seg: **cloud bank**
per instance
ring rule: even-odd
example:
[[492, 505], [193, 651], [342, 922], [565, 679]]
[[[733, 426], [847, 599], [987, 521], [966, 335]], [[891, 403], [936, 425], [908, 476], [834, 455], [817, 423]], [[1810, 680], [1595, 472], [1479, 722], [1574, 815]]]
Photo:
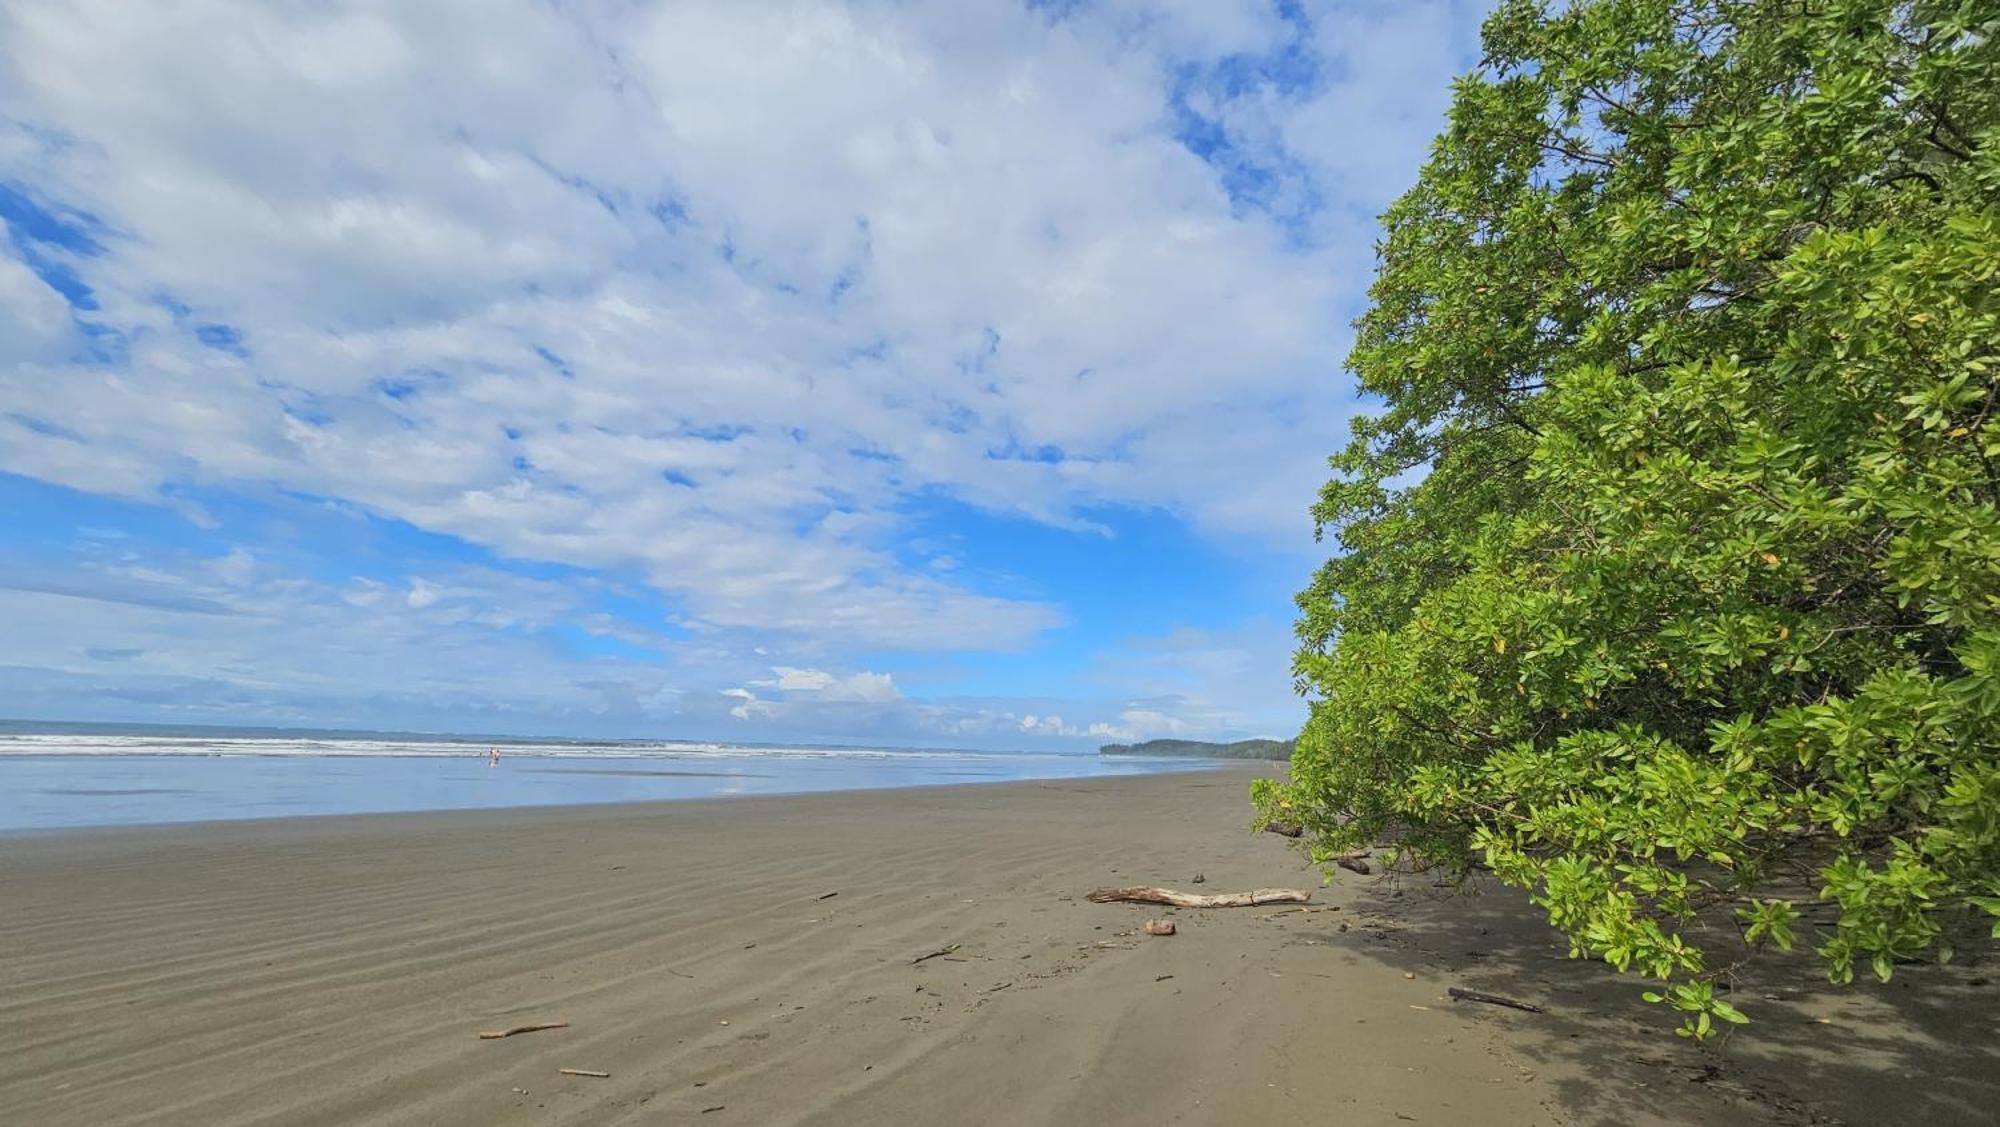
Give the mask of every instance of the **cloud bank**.
[[[1206, 681], [1154, 709], [1094, 688], [1055, 709], [942, 701], [883, 670], [886, 655], [1027, 654], [1052, 645], [1117, 650], [1069, 633], [1089, 612], [1052, 583], [1033, 590], [913, 545], [965, 514], [1022, 521], [1105, 542], [1109, 566], [1172, 567], [1116, 555], [1126, 513], [1163, 513], [1197, 539], [1310, 562], [1305, 507], [1353, 408], [1337, 368], [1370, 266], [1374, 216], [1413, 175], [1475, 36], [1477, 11], [1454, 3], [524, 3], [491, 8], [420, 2], [126, 4], [17, 0], [0, 18], [0, 472], [80, 494], [166, 508], [215, 536], [167, 582], [92, 563], [90, 605], [128, 607], [84, 643], [120, 660], [81, 657], [54, 578], [19, 579], [6, 597], [49, 621], [0, 646], [0, 660], [86, 686], [213, 684], [246, 709], [365, 699], [341, 655], [437, 689], [439, 715], [531, 699], [547, 716], [943, 739], [975, 728], [1059, 739], [1241, 730], [1285, 718], [1196, 705]], [[333, 544], [287, 573], [216, 509], [239, 500], [265, 513], [328, 504], [465, 546], [463, 566], [356, 580]], [[167, 657], [146, 614], [253, 621], [238, 659]], [[558, 628], [626, 642], [631, 652], [521, 657], [521, 642]], [[68, 548], [17, 552], [17, 570], [78, 571]], [[441, 681], [428, 656], [461, 633], [470, 659]], [[257, 629], [282, 629], [316, 644], [255, 650]], [[211, 591], [228, 559], [263, 586]], [[1286, 685], [1281, 642], [1255, 660], [1271, 684]]]

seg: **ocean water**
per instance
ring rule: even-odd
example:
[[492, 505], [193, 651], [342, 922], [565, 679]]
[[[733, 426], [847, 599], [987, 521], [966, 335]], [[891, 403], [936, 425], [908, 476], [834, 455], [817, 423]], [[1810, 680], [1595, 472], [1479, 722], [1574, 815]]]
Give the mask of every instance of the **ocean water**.
[[[440, 738], [197, 730], [35, 729], [0, 729], [0, 831], [145, 824], [273, 817], [603, 803], [909, 787], [989, 781], [1074, 778], [1197, 770], [1216, 765], [1202, 760], [1072, 754], [670, 742], [479, 742]], [[488, 752], [498, 748], [500, 763], [489, 767]]]

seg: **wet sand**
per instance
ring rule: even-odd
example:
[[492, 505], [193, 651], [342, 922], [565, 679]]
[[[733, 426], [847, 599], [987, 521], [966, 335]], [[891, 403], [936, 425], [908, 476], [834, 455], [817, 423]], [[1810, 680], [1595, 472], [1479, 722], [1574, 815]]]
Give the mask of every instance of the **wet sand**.
[[[1169, 911], [1085, 902], [1095, 885], [1156, 883], [1209, 892], [1318, 882], [1282, 838], [1247, 833], [1246, 766], [1218, 773], [597, 807], [310, 819], [0, 837], [0, 1122], [29, 1124], [996, 1124], [1981, 1122], [2000, 1099], [1997, 967], [1911, 968], [1890, 985], [1840, 993], [1817, 987], [1807, 966], [1771, 966], [1737, 989], [1759, 1023], [1718, 1049], [1679, 1042], [1632, 981], [1574, 960], [1511, 891], [1462, 900], [1346, 875], [1308, 910]], [[1542, 1015], [1449, 1001], [1455, 984], [1545, 1005]], [[477, 1030], [561, 1020], [570, 1028], [481, 1042]], [[1160, 939], [1136, 933], [1148, 915], [1172, 915], [1180, 934]], [[608, 1079], [559, 1075], [560, 1067], [609, 1072]]]

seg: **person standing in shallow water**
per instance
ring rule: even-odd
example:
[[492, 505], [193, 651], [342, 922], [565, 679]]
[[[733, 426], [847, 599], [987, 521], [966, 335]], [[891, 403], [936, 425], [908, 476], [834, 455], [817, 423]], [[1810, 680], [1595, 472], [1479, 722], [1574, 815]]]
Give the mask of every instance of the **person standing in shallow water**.
[[488, 757], [488, 764], [489, 768], [497, 767], [499, 762], [500, 756], [497, 747], [490, 749]]

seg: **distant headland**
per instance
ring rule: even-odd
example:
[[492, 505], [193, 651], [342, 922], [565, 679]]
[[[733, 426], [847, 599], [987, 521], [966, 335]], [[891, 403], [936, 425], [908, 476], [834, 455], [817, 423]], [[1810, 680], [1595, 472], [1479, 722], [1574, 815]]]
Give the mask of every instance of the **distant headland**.
[[1251, 739], [1225, 743], [1172, 739], [1155, 739], [1133, 744], [1109, 744], [1101, 747], [1100, 752], [1105, 755], [1183, 756], [1208, 758], [1290, 760], [1293, 748], [1293, 740]]

